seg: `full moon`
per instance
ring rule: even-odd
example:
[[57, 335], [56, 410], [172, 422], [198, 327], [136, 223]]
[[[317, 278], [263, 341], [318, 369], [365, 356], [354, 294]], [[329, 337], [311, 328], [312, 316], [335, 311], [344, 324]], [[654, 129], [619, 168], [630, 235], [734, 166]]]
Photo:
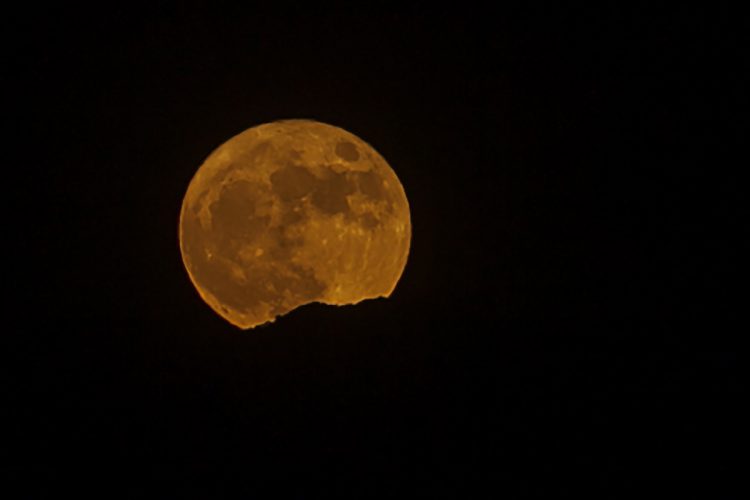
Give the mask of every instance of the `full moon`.
[[179, 241], [183, 262], [193, 284], [204, 301], [219, 315], [238, 328], [247, 329], [269, 322], [303, 305], [315, 302], [333, 305], [355, 304], [363, 300], [390, 296], [404, 270], [410, 248], [411, 228], [409, 207], [403, 187], [393, 170], [375, 149], [356, 136], [338, 127], [311, 120], [281, 120], [253, 127], [229, 139], [210, 154], [192, 178], [182, 204], [179, 225]]

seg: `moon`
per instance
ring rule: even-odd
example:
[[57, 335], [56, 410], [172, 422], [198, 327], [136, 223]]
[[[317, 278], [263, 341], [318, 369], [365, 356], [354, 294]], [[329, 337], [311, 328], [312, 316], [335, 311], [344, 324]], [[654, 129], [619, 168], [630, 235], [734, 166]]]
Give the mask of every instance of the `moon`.
[[192, 178], [183, 200], [179, 223], [179, 242], [183, 263], [191, 280], [201, 297], [213, 310], [230, 323], [242, 329], [249, 329], [269, 322], [303, 305], [315, 302], [333, 305], [347, 305], [391, 295], [405, 268], [410, 247], [411, 227], [409, 206], [403, 187], [392, 168], [374, 148], [356, 136], [338, 127], [311, 120], [281, 120], [250, 128], [228, 140], [210, 154]]

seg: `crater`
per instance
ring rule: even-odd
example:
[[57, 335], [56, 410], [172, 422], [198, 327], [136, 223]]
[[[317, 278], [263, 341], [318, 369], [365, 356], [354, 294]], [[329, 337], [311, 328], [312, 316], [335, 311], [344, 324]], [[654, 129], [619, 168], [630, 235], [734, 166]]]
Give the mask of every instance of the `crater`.
[[336, 144], [335, 150], [336, 155], [346, 161], [350, 162], [354, 162], [358, 160], [360, 156], [358, 151], [355, 145], [350, 142], [344, 141]]

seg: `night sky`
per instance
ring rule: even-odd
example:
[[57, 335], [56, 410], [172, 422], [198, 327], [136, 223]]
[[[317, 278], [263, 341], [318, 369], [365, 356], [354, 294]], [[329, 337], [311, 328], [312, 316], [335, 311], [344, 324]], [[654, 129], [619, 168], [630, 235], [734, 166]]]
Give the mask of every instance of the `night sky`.
[[[479, 10], [436, 7], [429, 2], [391, 12], [364, 7], [303, 9], [281, 2], [261, 9], [242, 3], [192, 1], [135, 8], [28, 7], [5, 16], [3, 37], [12, 163], [20, 176], [9, 185], [18, 234], [3, 242], [22, 258], [6, 261], [6, 290], [21, 301], [6, 317], [13, 360], [11, 414], [20, 418], [10, 432], [21, 444], [11, 471], [30, 495], [82, 491], [149, 493], [251, 494], [268, 484], [302, 499], [326, 492], [350, 496], [447, 495], [465, 499], [485, 490], [499, 499], [595, 492], [599, 498], [703, 490], [713, 498], [732, 498], [738, 467], [734, 457], [740, 395], [737, 352], [739, 297], [732, 291], [735, 224], [732, 219], [740, 185], [722, 173], [728, 144], [740, 137], [725, 120], [739, 91], [736, 65], [719, 62], [736, 43], [723, 15], [697, 9], [621, 8], [586, 10], [515, 7]], [[393, 296], [349, 307], [305, 306], [265, 327], [243, 332], [221, 319], [199, 298], [182, 264], [177, 235], [182, 198], [196, 169], [216, 146], [248, 127], [284, 118], [310, 118], [342, 127], [374, 146], [397, 172], [410, 202], [413, 232], [409, 261]]]

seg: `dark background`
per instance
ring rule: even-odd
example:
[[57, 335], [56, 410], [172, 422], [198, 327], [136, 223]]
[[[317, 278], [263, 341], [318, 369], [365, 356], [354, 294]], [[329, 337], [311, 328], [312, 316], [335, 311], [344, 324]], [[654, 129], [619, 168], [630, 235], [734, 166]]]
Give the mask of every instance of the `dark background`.
[[[594, 491], [603, 498], [647, 492], [707, 491], [715, 498], [733, 498], [738, 401], [737, 353], [739, 296], [733, 291], [733, 208], [740, 187], [727, 171], [727, 149], [740, 135], [727, 125], [740, 90], [731, 12], [649, 6], [587, 10], [516, 7], [478, 10], [421, 3], [392, 12], [358, 6], [308, 9], [278, 2], [269, 7], [193, 1], [140, 7], [30, 7], [6, 15], [3, 45], [8, 54], [4, 79], [13, 180], [9, 183], [18, 235], [4, 241], [20, 258], [9, 260], [6, 289], [21, 300], [8, 321], [8, 337], [20, 342], [10, 351], [21, 367], [12, 371], [12, 412], [21, 418], [10, 433], [22, 443], [12, 469], [28, 492], [79, 491], [99, 484], [109, 491], [151, 492], [154, 480], [169, 492], [249, 493], [268, 483], [304, 498], [323, 488], [356, 497], [376, 491], [393, 497], [401, 493], [465, 495], [470, 489], [515, 498]], [[176, 232], [182, 197], [195, 170], [216, 146], [248, 127], [282, 118], [311, 118], [343, 127], [369, 142], [388, 160], [403, 183], [412, 210], [412, 247], [405, 273], [392, 297], [343, 308], [309, 305], [256, 330], [241, 332], [222, 320], [201, 301], [182, 265]]]

